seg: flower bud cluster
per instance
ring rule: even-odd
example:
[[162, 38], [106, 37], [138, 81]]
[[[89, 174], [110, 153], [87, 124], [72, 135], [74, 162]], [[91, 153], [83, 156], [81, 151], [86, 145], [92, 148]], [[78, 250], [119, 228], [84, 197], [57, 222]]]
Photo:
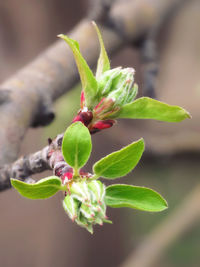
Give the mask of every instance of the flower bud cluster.
[[[114, 102], [114, 106], [122, 107], [124, 105], [133, 101], [133, 100], [136, 96], [137, 92], [137, 87], [133, 85], [134, 79], [134, 72], [135, 72], [133, 68], [127, 68], [121, 69], [120, 67], [120, 71], [119, 71], [117, 76], [112, 80], [112, 83], [110, 88], [109, 93], [107, 96], [108, 99], [112, 99]], [[112, 71], [114, 70], [109, 70]]]
[[117, 118], [117, 115], [123, 105], [127, 104], [133, 101], [137, 94], [137, 86], [134, 82], [134, 68], [123, 68], [119, 67], [104, 72], [97, 80], [98, 88], [98, 93], [96, 99], [98, 104], [94, 105], [93, 110], [88, 110], [87, 106], [85, 106], [85, 100], [84, 91], [82, 91], [81, 96], [81, 109], [78, 114], [74, 119], [73, 122], [77, 121], [81, 121], [89, 129], [91, 133], [94, 133], [104, 129], [112, 127], [115, 122], [112, 118]]
[[85, 179], [79, 182], [73, 182], [70, 188], [70, 193], [65, 198], [63, 202], [63, 206], [65, 210], [69, 217], [79, 225], [85, 228], [90, 232], [93, 233], [93, 225], [97, 224], [101, 225], [105, 222], [109, 222], [106, 216], [106, 207], [104, 199], [105, 197], [105, 186], [99, 181], [95, 180], [89, 181]]

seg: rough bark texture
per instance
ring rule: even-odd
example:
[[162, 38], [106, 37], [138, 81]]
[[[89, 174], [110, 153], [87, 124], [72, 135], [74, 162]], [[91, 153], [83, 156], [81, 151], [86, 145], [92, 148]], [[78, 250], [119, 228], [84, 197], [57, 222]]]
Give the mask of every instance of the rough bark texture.
[[55, 173], [55, 166], [58, 161], [59, 163], [59, 169], [62, 162], [62, 166], [67, 164], [64, 161], [61, 150], [61, 146], [62, 142], [63, 134], [59, 134], [53, 141], [49, 139], [49, 145], [45, 147], [41, 150], [30, 155], [19, 158], [18, 160], [11, 164], [4, 165], [4, 167], [0, 168], [0, 192], [11, 187], [10, 178], [14, 178], [29, 182], [34, 182], [34, 180], [30, 180], [30, 176], [34, 174], [53, 169]]

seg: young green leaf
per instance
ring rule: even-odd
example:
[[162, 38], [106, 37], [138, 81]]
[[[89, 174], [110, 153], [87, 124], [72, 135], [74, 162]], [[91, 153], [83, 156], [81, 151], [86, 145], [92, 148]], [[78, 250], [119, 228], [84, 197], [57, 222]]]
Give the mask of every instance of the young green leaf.
[[97, 100], [96, 101], [97, 91], [98, 89], [96, 80], [92, 72], [87, 63], [81, 54], [79, 49], [79, 45], [78, 42], [72, 39], [65, 35], [61, 34], [57, 36], [63, 39], [64, 39], [71, 49], [73, 53], [79, 72], [83, 89], [84, 91], [86, 104], [89, 109], [93, 107], [94, 107], [95, 104]]
[[92, 22], [94, 26], [97, 33], [100, 45], [100, 49], [101, 48], [99, 57], [97, 65], [96, 78], [97, 78], [102, 75], [105, 71], [110, 70], [110, 64], [108, 56], [104, 46], [104, 42], [103, 41], [102, 36], [99, 29], [94, 21]]
[[108, 186], [106, 189], [106, 194], [105, 201], [107, 205], [114, 208], [127, 207], [140, 210], [152, 212], [156, 212], [164, 210], [168, 207], [167, 204], [166, 200], [159, 194], [151, 189], [143, 187], [139, 187], [135, 186], [119, 184], [115, 184], [115, 185]]
[[62, 145], [62, 152], [65, 160], [69, 165], [73, 167], [77, 170], [83, 166], [84, 166], [86, 162], [87, 162], [91, 152], [92, 146], [91, 140], [91, 136], [88, 129], [84, 125], [84, 124], [80, 122], [76, 122], [67, 128], [67, 129], [64, 135]]
[[124, 176], [128, 173], [136, 166], [140, 159], [143, 153], [144, 149], [144, 143], [143, 139], [139, 139], [137, 142], [133, 142], [133, 143], [118, 151], [114, 152], [103, 158], [94, 164], [93, 169], [94, 172], [96, 177], [102, 177], [110, 179], [114, 179], [119, 177]]
[[19, 180], [11, 178], [11, 183], [14, 188], [23, 196], [27, 198], [34, 199], [43, 199], [48, 198], [52, 196], [58, 192], [59, 190], [63, 190], [62, 184], [60, 179], [59, 178], [55, 176], [51, 176], [40, 180], [36, 183], [32, 184], [29, 184]]
[[185, 110], [179, 106], [175, 106], [169, 105], [163, 102], [157, 101], [157, 100], [146, 97], [142, 97], [140, 98], [139, 98], [133, 102], [125, 105], [121, 108], [119, 115], [118, 113], [118, 118], [142, 119], [151, 119], [169, 122], [179, 122], [187, 118], [190, 118], [190, 114]]

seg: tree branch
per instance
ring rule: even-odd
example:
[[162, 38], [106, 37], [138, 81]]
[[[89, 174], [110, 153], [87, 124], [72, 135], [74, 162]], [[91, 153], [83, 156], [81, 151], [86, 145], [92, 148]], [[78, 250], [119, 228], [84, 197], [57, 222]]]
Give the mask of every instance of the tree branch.
[[[0, 168], [0, 191], [6, 190], [11, 187], [10, 178], [14, 178], [19, 179], [23, 181], [29, 180], [30, 176], [34, 174], [42, 172], [46, 170], [54, 170], [54, 172], [62, 166], [66, 165], [63, 158], [61, 150], [61, 146], [62, 142], [63, 134], [59, 134], [53, 141], [49, 138], [49, 145], [45, 147], [41, 150], [30, 155], [19, 158], [18, 160], [11, 164], [4, 165], [4, 167]], [[59, 163], [59, 166], [56, 166], [56, 163]], [[32, 179], [31, 182], [35, 182]]]

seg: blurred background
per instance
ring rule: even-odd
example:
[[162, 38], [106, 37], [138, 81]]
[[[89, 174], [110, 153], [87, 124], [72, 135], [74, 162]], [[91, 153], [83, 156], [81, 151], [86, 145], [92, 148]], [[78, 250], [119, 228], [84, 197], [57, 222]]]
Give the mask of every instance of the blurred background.
[[[127, 177], [119, 179], [119, 183], [127, 183], [149, 187], [161, 193], [167, 200], [169, 204], [169, 210], [156, 214], [140, 212], [128, 209], [108, 209], [107, 215], [113, 221], [113, 225], [96, 226], [93, 236], [73, 223], [64, 212], [61, 202], [63, 197], [61, 193], [49, 199], [41, 201], [34, 201], [22, 198], [14, 189], [1, 192], [0, 197], [0, 266], [5, 267], [17, 266], [44, 267], [108, 267], [127, 266], [140, 267], [144, 266], [165, 267], [200, 267], [200, 216], [190, 219], [190, 206], [186, 206], [199, 184], [200, 163], [199, 143], [200, 95], [200, 0], [191, 0], [179, 6], [162, 27], [156, 37], [159, 71], [155, 81], [155, 94], [157, 99], [186, 108], [192, 115], [194, 119], [175, 124], [141, 120], [137, 121], [121, 120], [113, 128], [93, 136], [93, 151], [91, 160], [88, 164], [88, 171], [94, 162], [103, 156], [143, 136], [146, 144], [146, 150], [142, 159], [135, 170]], [[32, 60], [57, 39], [57, 34], [70, 31], [76, 23], [86, 16], [90, 5], [88, 0], [67, 1], [63, 0], [5, 0], [0, 0], [0, 78], [1, 82]], [[55, 102], [56, 117], [53, 123], [46, 127], [29, 130], [23, 142], [20, 154], [27, 154], [37, 151], [47, 144], [47, 137], [54, 137], [68, 126], [79, 107], [80, 84]], [[142, 95], [145, 87], [144, 70], [141, 53], [141, 43], [136, 46], [128, 45], [112, 56], [111, 61], [112, 66], [134, 67], [136, 71], [136, 81], [139, 85], [139, 94]], [[152, 249], [158, 251], [153, 265], [134, 264], [133, 259], [150, 257]], [[198, 201], [192, 200], [191, 209], [200, 205]], [[139, 253], [138, 248], [145, 247], [146, 243], [147, 249]], [[36, 179], [44, 177], [47, 173], [37, 175]], [[182, 227], [178, 225], [184, 222], [186, 226]], [[184, 208], [188, 209], [184, 216]], [[148, 242], [150, 237], [152, 242]]]

